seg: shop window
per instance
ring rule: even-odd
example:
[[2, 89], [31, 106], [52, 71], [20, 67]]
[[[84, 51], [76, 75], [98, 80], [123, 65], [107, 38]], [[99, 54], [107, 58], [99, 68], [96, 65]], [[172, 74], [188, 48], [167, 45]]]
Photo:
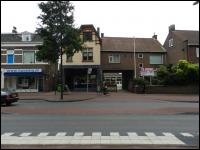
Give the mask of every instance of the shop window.
[[17, 80], [17, 89], [36, 89], [37, 88], [36, 84], [37, 86], [36, 79], [37, 78], [29, 76], [27, 77], [18, 77]]

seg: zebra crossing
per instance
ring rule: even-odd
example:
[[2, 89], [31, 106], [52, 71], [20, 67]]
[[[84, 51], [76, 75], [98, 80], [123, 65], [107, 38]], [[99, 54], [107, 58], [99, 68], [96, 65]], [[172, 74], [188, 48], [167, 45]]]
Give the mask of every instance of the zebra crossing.
[[148, 144], [153, 145], [151, 144], [168, 145], [186, 145], [186, 143], [178, 138], [180, 136], [193, 138], [199, 135], [198, 134], [198, 133], [193, 134], [185, 132], [181, 132], [175, 135], [169, 132], [164, 132], [160, 133], [163, 135], [156, 135], [155, 133], [151, 132], [144, 132], [144, 135], [139, 135], [138, 133], [134, 132], [126, 132], [126, 135], [122, 135], [121, 136], [119, 132], [110, 132], [107, 136], [101, 134], [103, 133], [99, 132], [92, 132], [92, 134], [88, 136], [83, 132], [76, 132], [75, 131], [73, 135], [71, 135], [66, 132], [59, 132], [53, 135], [49, 132], [41, 132], [36, 135], [34, 135], [30, 132], [24, 132], [19, 134], [12, 132], [6, 132], [1, 135], [1, 144]]

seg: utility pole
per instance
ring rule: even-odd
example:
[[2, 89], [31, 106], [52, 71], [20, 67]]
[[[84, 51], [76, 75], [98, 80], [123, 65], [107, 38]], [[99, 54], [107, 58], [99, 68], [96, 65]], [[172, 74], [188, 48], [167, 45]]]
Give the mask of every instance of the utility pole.
[[135, 43], [135, 37], [133, 37], [134, 43], [134, 77], [136, 80], [136, 57], [135, 52], [136, 54], [135, 50], [135, 46], [136, 48]]

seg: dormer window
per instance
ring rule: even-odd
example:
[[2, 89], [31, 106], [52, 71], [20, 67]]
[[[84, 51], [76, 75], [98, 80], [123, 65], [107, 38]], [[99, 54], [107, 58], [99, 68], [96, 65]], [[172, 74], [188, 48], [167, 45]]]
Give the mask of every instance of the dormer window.
[[23, 32], [22, 35], [22, 41], [31, 41], [31, 33], [27, 32]]
[[92, 41], [92, 32], [88, 32], [90, 31], [87, 32], [83, 32], [83, 41]]

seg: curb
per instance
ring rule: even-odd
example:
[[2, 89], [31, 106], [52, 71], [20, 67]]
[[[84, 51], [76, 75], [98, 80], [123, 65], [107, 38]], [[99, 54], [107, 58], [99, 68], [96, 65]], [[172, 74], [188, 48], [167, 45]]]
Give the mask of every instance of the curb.
[[90, 98], [80, 99], [76, 99], [66, 100], [62, 100], [58, 99], [60, 100], [55, 100], [43, 99], [44, 101], [53, 102], [76, 102], [90, 100], [96, 98], [94, 97]]
[[29, 99], [23, 98], [18, 99], [20, 100], [41, 100], [51, 102], [74, 102], [83, 101], [90, 100], [95, 98], [97, 97], [92, 97], [88, 98], [82, 99], [77, 99], [63, 100], [58, 99], [56, 100], [47, 99], [39, 98], [27, 98]]

